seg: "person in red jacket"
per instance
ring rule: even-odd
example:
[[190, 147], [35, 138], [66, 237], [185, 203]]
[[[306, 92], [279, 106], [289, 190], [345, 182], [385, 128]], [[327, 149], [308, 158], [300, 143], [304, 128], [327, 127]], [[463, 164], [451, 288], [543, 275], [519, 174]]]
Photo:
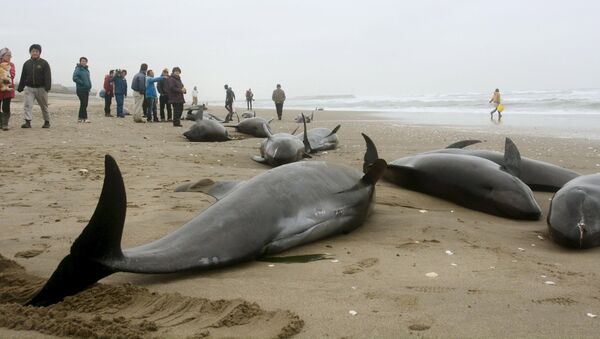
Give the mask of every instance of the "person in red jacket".
[[112, 100], [113, 95], [114, 97], [113, 85], [111, 81], [114, 75], [114, 70], [110, 70], [109, 73], [104, 78], [103, 88], [105, 92], [104, 100], [105, 100], [104, 112], [106, 117], [112, 117], [110, 109], [111, 108]]
[[10, 80], [5, 79], [2, 88], [4, 90], [0, 90], [0, 128], [5, 131], [9, 131], [9, 121], [11, 113], [10, 108], [11, 99], [15, 97], [14, 82], [14, 78], [16, 73], [15, 69], [15, 65], [11, 61], [12, 54], [9, 49], [5, 47], [0, 50], [0, 64], [5, 64], [9, 65], [10, 69], [9, 70]]

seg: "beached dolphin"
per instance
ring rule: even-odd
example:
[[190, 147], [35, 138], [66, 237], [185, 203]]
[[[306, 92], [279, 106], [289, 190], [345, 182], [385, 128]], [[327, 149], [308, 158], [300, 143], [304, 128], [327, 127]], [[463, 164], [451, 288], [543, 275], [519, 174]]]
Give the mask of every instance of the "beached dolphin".
[[46, 284], [27, 304], [36, 306], [45, 306], [61, 301], [64, 297], [78, 293], [104, 277], [116, 272], [153, 273], [169, 273], [190, 270], [199, 271], [252, 260], [263, 255], [279, 253], [293, 247], [315, 241], [332, 235], [349, 232], [363, 224], [367, 217], [373, 201], [375, 184], [387, 168], [385, 161], [377, 158], [375, 147], [368, 137], [364, 136], [368, 146], [364, 158], [365, 174], [347, 166], [319, 161], [294, 163], [270, 170], [234, 187], [229, 194], [221, 193], [221, 199], [177, 230], [153, 242], [125, 250], [121, 250], [121, 240], [127, 207], [125, 188], [119, 167], [111, 156], [105, 156], [105, 179], [97, 207], [88, 224], [72, 245], [70, 252], [60, 263]]
[[292, 134], [286, 133], [280, 133], [272, 134], [266, 124], [263, 124], [263, 128], [268, 137], [260, 144], [260, 156], [253, 156], [252, 159], [257, 162], [267, 164], [274, 167], [294, 162], [299, 161], [306, 157], [311, 157], [308, 155], [311, 151], [307, 137], [306, 124], [304, 124], [304, 142], [302, 141]]
[[566, 184], [556, 192], [552, 199], [547, 220], [548, 228], [551, 236], [554, 241], [563, 246], [575, 248], [588, 248], [595, 247], [600, 245], [600, 173], [577, 177]]
[[242, 119], [253, 118], [251, 117], [256, 117], [256, 111], [251, 111], [253, 112], [248, 111], [241, 114]]
[[507, 138], [505, 147], [504, 166], [499, 165], [487, 159], [463, 154], [423, 153], [399, 159], [390, 163], [386, 172], [384, 178], [403, 187], [448, 200], [469, 208], [496, 215], [518, 219], [525, 219], [538, 220], [541, 214], [540, 208], [536, 201], [530, 188], [517, 178], [520, 165], [520, 153], [512, 141]]
[[203, 112], [199, 112], [198, 120], [191, 126], [189, 130], [182, 134], [190, 141], [195, 142], [202, 142], [206, 141], [210, 142], [215, 141], [224, 141], [231, 140], [225, 127], [216, 121], [212, 120], [203, 119]]
[[[322, 151], [331, 150], [337, 148], [338, 142], [337, 134], [336, 134], [340, 127], [338, 124], [333, 130], [326, 128], [315, 128], [311, 129], [306, 132], [308, 139], [310, 145], [311, 153], [314, 153]], [[296, 137], [302, 140], [304, 139], [304, 133], [296, 135]]]
[[[579, 176], [580, 174], [570, 170], [545, 162], [532, 159], [525, 157], [521, 157], [521, 163], [520, 174], [517, 176], [534, 191], [556, 192], [565, 184], [571, 180]], [[473, 150], [463, 149], [463, 147], [480, 142], [479, 140], [464, 140], [451, 145], [444, 149], [427, 152], [425, 153], [441, 153], [462, 154], [476, 156], [490, 160], [502, 166], [504, 165], [504, 154], [495, 151], [483, 150]]]
[[236, 125], [226, 125], [226, 127], [234, 127], [238, 131], [245, 134], [249, 134], [256, 137], [263, 138], [269, 137], [268, 136], [263, 127], [264, 123], [268, 126], [273, 119], [267, 120], [263, 118], [257, 117], [248, 118], [241, 121]]

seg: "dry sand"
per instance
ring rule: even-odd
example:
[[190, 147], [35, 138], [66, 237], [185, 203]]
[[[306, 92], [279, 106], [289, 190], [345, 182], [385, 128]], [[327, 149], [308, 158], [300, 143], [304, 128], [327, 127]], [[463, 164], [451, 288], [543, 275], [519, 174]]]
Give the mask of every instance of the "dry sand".
[[[190, 143], [181, 135], [192, 122], [179, 129], [165, 123], [134, 124], [131, 119], [104, 118], [100, 100], [90, 100], [90, 124], [77, 124], [77, 100], [51, 96], [52, 128], [41, 129], [41, 114], [36, 106], [32, 130], [20, 130], [22, 103], [14, 102], [10, 132], [0, 132], [0, 233], [0, 314], [0, 337], [44, 338], [71, 336], [174, 337], [271, 337], [296, 335], [301, 338], [330, 337], [598, 337], [600, 321], [585, 314], [600, 314], [599, 250], [573, 251], [556, 246], [549, 238], [544, 217], [536, 222], [515, 221], [472, 211], [438, 199], [380, 182], [377, 187], [375, 209], [366, 223], [354, 232], [292, 249], [284, 255], [331, 253], [337, 259], [300, 264], [273, 264], [256, 261], [214, 271], [169, 275], [113, 274], [94, 287], [45, 310], [20, 306], [53, 271], [88, 221], [97, 203], [104, 175], [103, 155], [114, 155], [123, 173], [128, 197], [128, 213], [123, 239], [123, 248], [146, 243], [174, 230], [214, 202], [213, 198], [195, 193], [173, 193], [174, 188], [185, 181], [209, 178], [216, 180], [246, 180], [269, 169], [249, 159], [258, 152], [259, 140], [231, 132], [241, 139], [222, 143]], [[600, 165], [600, 140], [564, 139], [521, 134], [498, 125], [478, 129], [407, 125], [395, 120], [376, 120], [368, 113], [319, 111], [311, 127], [330, 127], [340, 123], [340, 148], [312, 159], [338, 162], [360, 169], [365, 148], [360, 132], [370, 135], [376, 144], [381, 157], [390, 161], [405, 155], [440, 148], [458, 140], [477, 138], [486, 142], [476, 147], [502, 150], [504, 136], [511, 136], [523, 155], [560, 165], [585, 174], [596, 172]], [[274, 131], [293, 131], [296, 112], [284, 111], [284, 121], [273, 122]], [[551, 193], [535, 193], [546, 215]], [[258, 116], [274, 116], [273, 110], [258, 110]], [[224, 117], [223, 109], [215, 108], [210, 111]], [[429, 271], [439, 274], [434, 279], [426, 276]], [[80, 168], [89, 170], [87, 175], [80, 174]]]

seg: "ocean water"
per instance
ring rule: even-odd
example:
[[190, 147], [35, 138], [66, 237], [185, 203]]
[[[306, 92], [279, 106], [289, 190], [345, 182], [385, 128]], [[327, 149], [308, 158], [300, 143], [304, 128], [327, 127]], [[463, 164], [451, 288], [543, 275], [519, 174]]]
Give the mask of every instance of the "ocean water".
[[[517, 129], [534, 130], [546, 134], [564, 137], [579, 137], [600, 139], [600, 89], [578, 89], [547, 91], [538, 90], [516, 91], [501, 91], [504, 108], [502, 121], [490, 120], [489, 112], [494, 108], [488, 103], [493, 91], [479, 92], [383, 97], [350, 95], [299, 97], [291, 97], [286, 100], [285, 108], [305, 110], [308, 114], [316, 108], [321, 108], [325, 111], [370, 111], [375, 119], [380, 118], [397, 120], [402, 123], [436, 125], [482, 127], [496, 126], [500, 125]], [[273, 108], [273, 101], [257, 99], [254, 103], [255, 108]], [[236, 105], [239, 111], [245, 109], [245, 101], [238, 101]], [[314, 116], [322, 114], [317, 111]]]

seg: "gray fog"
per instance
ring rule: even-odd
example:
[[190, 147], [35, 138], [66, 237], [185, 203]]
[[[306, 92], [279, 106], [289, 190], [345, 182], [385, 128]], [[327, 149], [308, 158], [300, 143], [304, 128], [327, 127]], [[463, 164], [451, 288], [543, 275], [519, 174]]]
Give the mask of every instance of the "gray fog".
[[42, 57], [51, 64], [54, 83], [72, 86], [71, 74], [80, 56], [87, 56], [95, 90], [101, 88], [103, 76], [112, 68], [127, 68], [129, 82], [141, 63], [146, 61], [153, 70], [178, 66], [182, 68], [182, 80], [188, 89], [198, 85], [201, 101], [224, 98], [223, 84], [232, 85], [240, 101], [246, 88], [252, 88], [256, 98], [268, 98], [277, 83], [281, 83], [289, 97], [296, 96], [346, 94], [381, 96], [478, 91], [488, 92], [497, 87], [507, 90], [543, 90], [599, 87], [600, 71], [600, 22], [596, 17], [600, 11], [600, 2], [575, 0], [569, 1], [476, 1], [472, 0], [450, 1], [433, 0], [417, 1], [296, 1], [239, 1], [113, 1], [37, 1], [8, 1], [3, 6], [3, 27], [0, 33], [0, 45], [11, 48], [19, 77], [23, 62], [29, 58], [28, 47], [35, 42], [43, 45]]

